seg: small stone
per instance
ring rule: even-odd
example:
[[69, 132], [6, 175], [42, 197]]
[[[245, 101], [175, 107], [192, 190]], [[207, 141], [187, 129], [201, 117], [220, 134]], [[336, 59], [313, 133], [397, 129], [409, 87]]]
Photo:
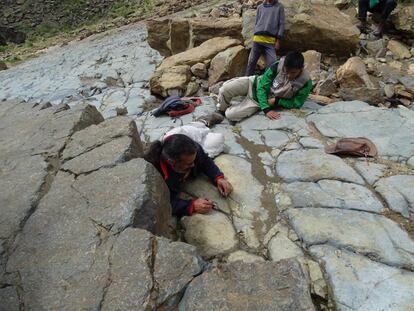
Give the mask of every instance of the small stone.
[[403, 63], [402, 63], [398, 61], [391, 61], [390, 63], [389, 61], [389, 66], [397, 70], [401, 71], [403, 66]]
[[205, 79], [207, 76], [207, 69], [206, 64], [202, 63], [198, 63], [194, 65], [193, 65], [190, 70], [196, 76], [200, 78]]
[[388, 85], [385, 85], [384, 90], [385, 96], [388, 98], [392, 98], [394, 95], [395, 94], [394, 85], [390, 84], [386, 84]]
[[411, 100], [404, 98], [400, 98], [399, 100], [402, 104], [403, 105], [407, 107], [409, 107], [411, 104]]
[[402, 43], [396, 40], [390, 40], [388, 43], [387, 47], [394, 55], [397, 59], [402, 59], [411, 58], [411, 54], [407, 47]]

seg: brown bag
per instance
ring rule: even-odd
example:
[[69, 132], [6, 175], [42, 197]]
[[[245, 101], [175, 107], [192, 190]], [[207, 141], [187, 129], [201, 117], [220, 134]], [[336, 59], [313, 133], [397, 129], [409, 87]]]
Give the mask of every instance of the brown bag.
[[369, 157], [373, 157], [377, 155], [377, 149], [374, 143], [370, 140], [366, 138], [362, 137], [356, 138], [343, 138], [339, 140], [334, 144], [330, 145], [326, 147], [325, 151], [330, 154], [344, 155], [348, 155]]

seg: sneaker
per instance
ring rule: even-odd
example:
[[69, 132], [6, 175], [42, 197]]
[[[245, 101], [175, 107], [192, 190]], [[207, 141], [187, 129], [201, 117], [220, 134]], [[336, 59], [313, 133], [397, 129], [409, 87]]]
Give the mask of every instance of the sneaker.
[[381, 23], [378, 23], [377, 27], [373, 34], [378, 37], [381, 37], [383, 33], [385, 24], [384, 22], [379, 22]]
[[224, 119], [224, 116], [218, 112], [216, 112], [210, 113], [212, 114], [202, 116], [195, 120], [198, 121], [202, 122], [208, 127], [212, 127], [216, 124], [217, 124], [221, 123]]

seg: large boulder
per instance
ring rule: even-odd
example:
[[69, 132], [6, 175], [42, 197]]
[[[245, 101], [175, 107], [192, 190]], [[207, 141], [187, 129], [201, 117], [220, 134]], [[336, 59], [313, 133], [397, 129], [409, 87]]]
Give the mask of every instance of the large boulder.
[[414, 37], [414, 5], [410, 5], [403, 7], [399, 7], [391, 17], [391, 19], [393, 23], [398, 30], [403, 32], [412, 37]]
[[167, 68], [161, 69], [156, 71], [150, 79], [150, 88], [153, 94], [157, 94], [163, 97], [166, 97], [173, 94], [171, 92], [178, 92], [178, 94], [183, 95], [187, 89], [187, 85], [191, 77], [190, 66], [186, 65], [179, 65]]
[[171, 51], [168, 45], [169, 40], [170, 36], [170, 18], [164, 18], [160, 19], [151, 19], [146, 22], [148, 33], [147, 41], [150, 47], [158, 51], [162, 56], [167, 57], [171, 55]]
[[229, 79], [243, 75], [247, 65], [248, 55], [247, 50], [241, 45], [237, 45], [239, 46], [232, 47], [218, 54], [212, 59], [209, 70], [209, 80], [208, 78], [209, 85], [213, 85], [220, 81]]
[[307, 311], [315, 310], [311, 300], [309, 291], [305, 277], [298, 262], [294, 260], [282, 260], [282, 261], [271, 263], [267, 262], [263, 263], [247, 263], [237, 262], [221, 266], [206, 272], [194, 279], [189, 286], [180, 304], [180, 310], [186, 311], [193, 310], [227, 310], [231, 311], [242, 310], [281, 310], [292, 311], [296, 310]]
[[172, 55], [180, 53], [188, 49], [190, 45], [190, 38], [191, 40], [190, 31], [190, 25], [188, 20], [184, 19], [172, 19], [170, 23], [169, 39], [168, 40], [167, 45]]
[[[284, 51], [297, 50], [301, 51], [312, 50], [316, 50], [322, 53], [333, 53], [340, 56], [348, 55], [356, 51], [359, 43], [359, 31], [352, 23], [351, 19], [347, 15], [342, 13], [335, 7], [331, 5], [315, 4], [308, 2], [288, 0], [283, 0], [282, 2], [285, 7], [286, 22], [285, 33], [285, 37], [281, 44]], [[243, 12], [243, 38], [248, 45], [253, 34], [255, 18], [253, 10]]]
[[177, 17], [175, 18], [162, 18], [149, 20], [147, 23], [148, 35], [148, 42], [151, 47], [161, 53], [161, 55], [168, 57], [168, 56], [180, 53], [190, 48], [199, 46], [206, 41], [218, 37], [230, 37], [238, 40], [242, 40], [242, 22], [240, 18], [209, 18], [201, 17], [185, 19], [185, 18]]
[[375, 88], [367, 73], [365, 65], [361, 58], [356, 56], [348, 59], [346, 63], [339, 68], [336, 73], [337, 80], [339, 81], [341, 87], [350, 88], [355, 88], [360, 87], [364, 85], [369, 88]]
[[191, 37], [191, 45], [195, 47], [200, 45], [204, 42], [210, 39], [218, 37], [224, 37], [228, 36], [235, 39], [242, 40], [242, 24], [241, 19], [237, 18], [216, 18], [210, 19], [200, 18], [190, 19]]
[[305, 68], [309, 74], [314, 84], [320, 79], [321, 67], [321, 60], [322, 54], [314, 50], [310, 50], [303, 53], [302, 53], [304, 57], [305, 63]]
[[216, 37], [205, 42], [199, 46], [188, 50], [184, 52], [177, 54], [167, 58], [163, 61], [158, 69], [162, 69], [169, 68], [180, 65], [186, 65], [191, 66], [197, 63], [203, 62], [207, 60], [211, 59], [220, 52], [225, 50], [230, 47], [240, 44], [239, 40], [229, 37]]

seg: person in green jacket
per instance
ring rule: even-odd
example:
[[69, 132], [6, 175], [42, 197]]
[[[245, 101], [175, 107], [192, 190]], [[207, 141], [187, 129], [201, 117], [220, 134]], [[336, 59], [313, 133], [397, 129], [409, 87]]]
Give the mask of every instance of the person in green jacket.
[[[267, 117], [274, 120], [280, 118], [280, 114], [273, 109], [279, 107], [290, 109], [294, 108], [297, 109], [301, 108], [306, 100], [312, 88], [312, 82], [308, 74], [304, 68], [304, 58], [302, 54], [298, 52], [290, 52], [284, 57], [277, 61], [266, 70], [263, 76], [252, 76], [235, 78], [225, 82], [219, 91], [219, 96], [217, 108], [219, 113], [226, 116], [231, 121], [239, 121], [254, 114], [260, 110], [264, 112]], [[232, 104], [231, 99], [237, 96], [245, 96], [242, 102], [236, 104]]]

